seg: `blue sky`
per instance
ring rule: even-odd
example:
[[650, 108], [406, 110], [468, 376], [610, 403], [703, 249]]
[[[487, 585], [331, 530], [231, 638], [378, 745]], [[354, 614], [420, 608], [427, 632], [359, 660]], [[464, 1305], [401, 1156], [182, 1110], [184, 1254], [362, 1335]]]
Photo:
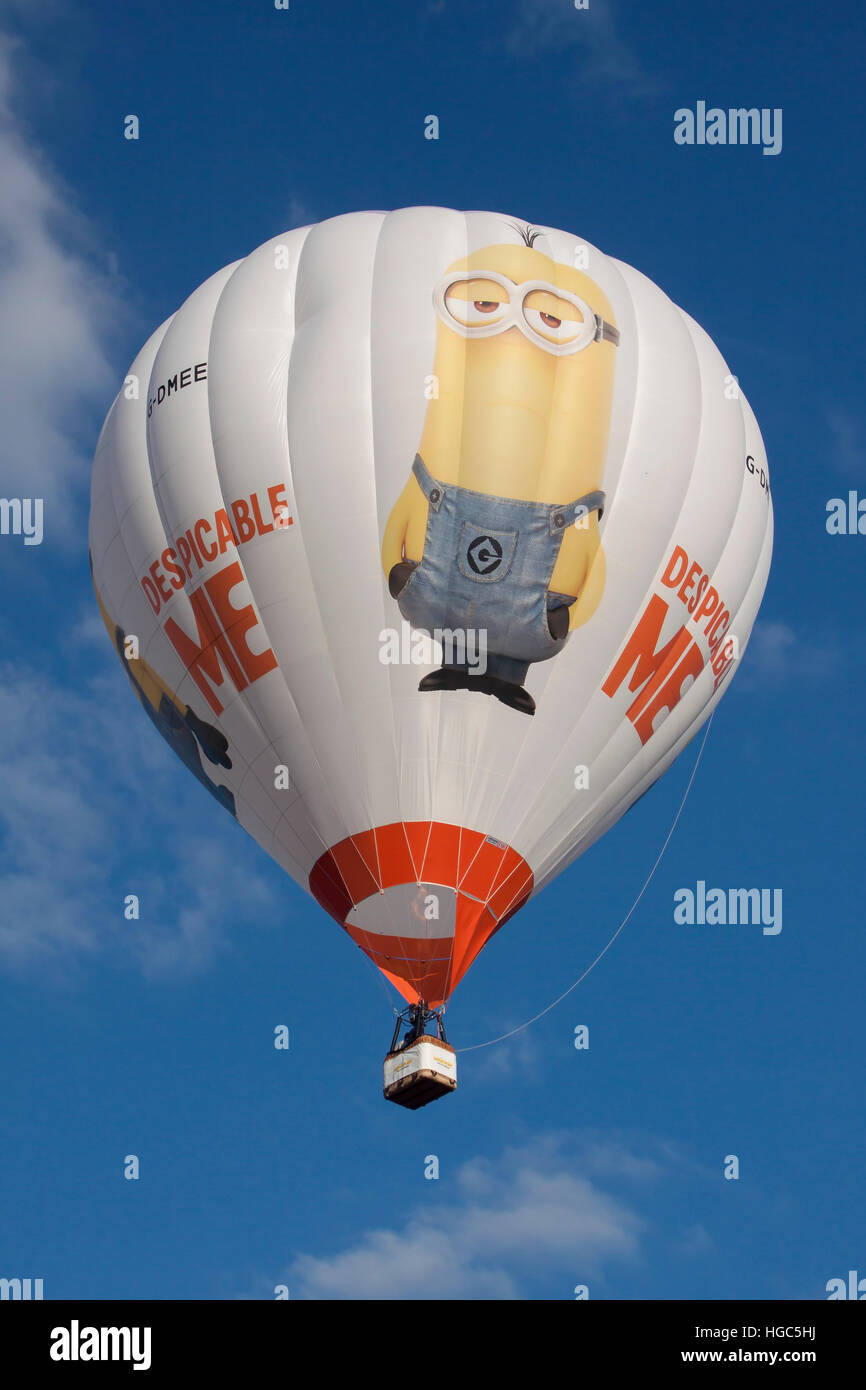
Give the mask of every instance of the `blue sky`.
[[[353, 4], [291, 0], [290, 7], [193, 0], [168, 8], [2, 1], [0, 8], [0, 375], [2, 494], [45, 497], [43, 545], [0, 536], [0, 1049], [0, 1277], [43, 1277], [46, 1297], [270, 1298], [280, 1282], [297, 1298], [421, 1297], [567, 1299], [584, 1283], [593, 1298], [823, 1298], [827, 1279], [866, 1268], [862, 1054], [866, 941], [862, 925], [864, 746], [862, 736], [865, 537], [827, 535], [827, 500], [863, 488], [863, 185], [855, 156], [864, 122], [862, 9], [847, 0], [828, 11], [805, 0], [734, 1], [699, 14], [688, 0], [572, 5], [570, 0]], [[772, 472], [777, 541], [767, 594], [749, 652], [713, 722], [693, 788], [668, 850], [628, 927], [586, 981], [557, 1008], [507, 1043], [464, 1055], [459, 1095], [411, 1116], [381, 1100], [379, 1066], [391, 1029], [391, 1000], [360, 952], [230, 821], [156, 739], [105, 639], [89, 587], [86, 516], [90, 458], [103, 416], [137, 347], [205, 277], [285, 229], [347, 211], [424, 204], [497, 209], [574, 232], [644, 272], [707, 329], [740, 379], [762, 427]], [[699, 741], [614, 830], [496, 936], [454, 997], [448, 1023], [459, 1046], [485, 1041], [535, 1015], [579, 975], [613, 933], [641, 887], [683, 796]], [[696, 104], [783, 108], [783, 152], [675, 145], [674, 110]], [[783, 931], [675, 924], [673, 893], [697, 882], [783, 889]], [[124, 922], [122, 898], [141, 894], [142, 921]], [[122, 139], [123, 116], [140, 115], [142, 139]], [[291, 1028], [289, 1052], [273, 1050], [274, 1026]], [[440, 116], [439, 142], [422, 138], [426, 114]], [[123, 1180], [128, 1153], [140, 1156], [141, 1180]], [[725, 1155], [740, 1156], [740, 1180], [723, 1179]], [[590, 1026], [589, 1051], [572, 1047], [579, 1023]], [[428, 1154], [439, 1157], [439, 1181], [423, 1177]]]

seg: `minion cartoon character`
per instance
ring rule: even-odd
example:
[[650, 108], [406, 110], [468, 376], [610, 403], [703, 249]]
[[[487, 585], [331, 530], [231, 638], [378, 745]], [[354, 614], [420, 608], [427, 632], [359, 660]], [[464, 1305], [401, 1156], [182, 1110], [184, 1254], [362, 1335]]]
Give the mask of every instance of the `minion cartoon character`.
[[541, 233], [519, 227], [522, 244], [490, 245], [451, 265], [435, 287], [433, 298], [438, 319], [434, 371], [439, 394], [429, 403], [419, 448], [408, 480], [387, 521], [382, 548], [383, 571], [402, 615], [415, 629], [484, 634], [486, 670], [475, 670], [464, 660], [449, 662], [420, 681], [419, 691], [477, 689], [528, 715], [535, 714], [535, 702], [523, 686], [530, 664], [556, 656], [573, 630], [591, 618], [604, 593], [605, 565], [598, 527], [605, 501], [602, 483], [619, 334], [608, 299], [584, 272], [552, 260], [532, 245]]
[[103, 623], [120, 656], [122, 663], [144, 709], [158, 731], [181, 760], [232, 816], [236, 816], [235, 798], [229, 788], [211, 780], [204, 768], [200, 753], [212, 764], [230, 769], [232, 765], [225, 736], [214, 726], [201, 719], [173, 693], [150, 666], [139, 658], [128, 658], [125, 651], [126, 634], [110, 617], [94, 584], [94, 589]]

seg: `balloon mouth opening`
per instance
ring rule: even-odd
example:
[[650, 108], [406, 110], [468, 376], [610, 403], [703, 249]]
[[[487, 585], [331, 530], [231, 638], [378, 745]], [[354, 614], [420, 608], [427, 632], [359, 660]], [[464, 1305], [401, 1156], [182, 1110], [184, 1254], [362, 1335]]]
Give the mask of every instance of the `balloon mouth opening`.
[[534, 883], [532, 871], [521, 855], [500, 840], [468, 828], [434, 821], [396, 822], [346, 837], [322, 854], [310, 873], [309, 890], [318, 903], [331, 915], [410, 1004], [423, 1000], [434, 1009], [444, 1004], [490, 937], [529, 899]]

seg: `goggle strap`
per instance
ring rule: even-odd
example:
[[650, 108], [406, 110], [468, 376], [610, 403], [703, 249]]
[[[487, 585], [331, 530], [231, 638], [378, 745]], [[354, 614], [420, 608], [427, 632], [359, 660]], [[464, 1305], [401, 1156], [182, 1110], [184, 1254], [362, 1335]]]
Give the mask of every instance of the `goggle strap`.
[[618, 346], [620, 342], [620, 334], [619, 330], [609, 324], [598, 315], [595, 315], [596, 326], [595, 341], [610, 341], [613, 345]]

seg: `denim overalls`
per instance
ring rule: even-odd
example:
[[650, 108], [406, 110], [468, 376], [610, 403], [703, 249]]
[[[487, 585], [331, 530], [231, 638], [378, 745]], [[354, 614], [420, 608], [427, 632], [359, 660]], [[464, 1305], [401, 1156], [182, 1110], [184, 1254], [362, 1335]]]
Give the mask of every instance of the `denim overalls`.
[[531, 663], [549, 659], [562, 650], [569, 637], [553, 638], [547, 623], [548, 611], [574, 603], [574, 597], [548, 590], [566, 526], [595, 510], [601, 515], [606, 494], [598, 490], [561, 506], [502, 498], [440, 483], [433, 479], [419, 455], [412, 464], [414, 474], [429, 504], [423, 557], [396, 598], [401, 614], [412, 626], [432, 633], [434, 629], [470, 629], [486, 634], [487, 673], [521, 686]]

